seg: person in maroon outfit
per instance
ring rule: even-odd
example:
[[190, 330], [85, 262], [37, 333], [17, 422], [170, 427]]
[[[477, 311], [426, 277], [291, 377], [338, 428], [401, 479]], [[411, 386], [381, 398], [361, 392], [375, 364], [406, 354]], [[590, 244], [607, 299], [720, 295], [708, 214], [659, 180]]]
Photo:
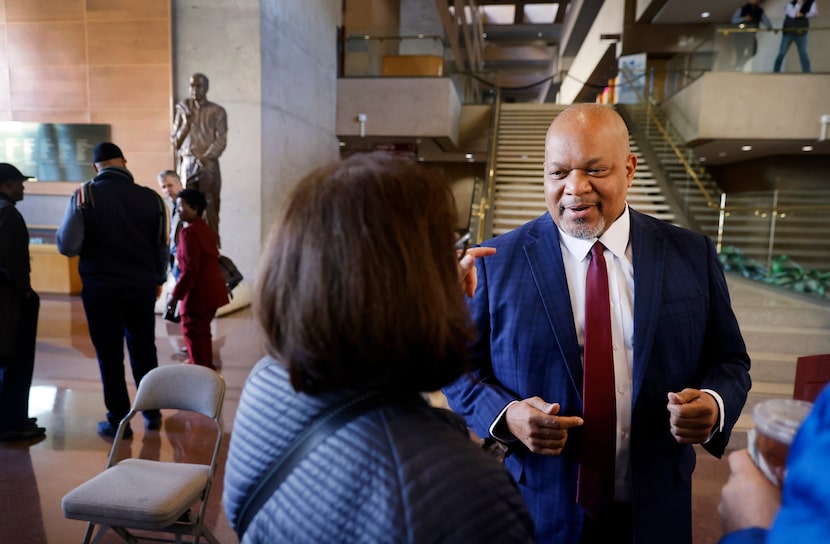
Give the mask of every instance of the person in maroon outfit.
[[228, 303], [228, 291], [219, 265], [217, 237], [213, 231], [202, 218], [206, 205], [206, 198], [202, 192], [192, 189], [185, 189], [177, 195], [177, 209], [181, 219], [185, 224], [179, 235], [177, 250], [177, 259], [179, 263], [180, 275], [168, 303], [168, 309], [173, 308], [181, 301], [180, 313], [182, 330], [191, 363], [215, 369], [212, 360], [212, 339], [210, 327], [213, 318], [218, 308]]

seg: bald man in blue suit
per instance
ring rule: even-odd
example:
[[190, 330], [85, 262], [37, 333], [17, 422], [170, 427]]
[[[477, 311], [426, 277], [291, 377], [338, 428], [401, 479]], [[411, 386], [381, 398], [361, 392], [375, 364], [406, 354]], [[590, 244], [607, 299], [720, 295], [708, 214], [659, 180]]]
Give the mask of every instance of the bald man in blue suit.
[[[553, 121], [546, 137], [544, 185], [548, 213], [483, 245], [496, 248], [496, 255], [476, 260], [478, 286], [469, 306], [480, 336], [472, 348], [472, 374], [443, 389], [452, 408], [464, 416], [475, 433], [496, 438], [509, 446], [505, 464], [519, 485], [535, 521], [537, 542], [575, 544], [591, 542], [691, 544], [691, 478], [696, 458], [692, 444], [700, 444], [716, 457], [722, 455], [750, 388], [749, 358], [731, 306], [722, 268], [709, 238], [638, 213], [625, 203], [636, 168], [636, 156], [630, 153], [626, 124], [613, 109], [595, 104], [579, 104], [566, 109]], [[611, 303], [616, 423], [613, 501], [603, 515], [590, 517], [576, 501], [583, 419], [582, 395], [585, 282], [591, 247], [598, 239], [605, 247]]]

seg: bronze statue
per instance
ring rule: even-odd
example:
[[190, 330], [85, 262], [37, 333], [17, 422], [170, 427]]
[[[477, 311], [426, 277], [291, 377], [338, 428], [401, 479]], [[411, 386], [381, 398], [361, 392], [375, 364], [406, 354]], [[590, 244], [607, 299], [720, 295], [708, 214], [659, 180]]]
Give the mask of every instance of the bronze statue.
[[227, 125], [227, 116], [224, 108], [207, 100], [206, 96], [209, 86], [209, 80], [204, 74], [196, 73], [190, 77], [190, 97], [183, 100], [176, 105], [171, 139], [176, 155], [176, 169], [185, 187], [200, 190], [206, 195], [207, 205], [205, 212], [205, 219], [219, 240], [219, 217], [221, 185], [221, 173], [218, 159], [226, 147]]

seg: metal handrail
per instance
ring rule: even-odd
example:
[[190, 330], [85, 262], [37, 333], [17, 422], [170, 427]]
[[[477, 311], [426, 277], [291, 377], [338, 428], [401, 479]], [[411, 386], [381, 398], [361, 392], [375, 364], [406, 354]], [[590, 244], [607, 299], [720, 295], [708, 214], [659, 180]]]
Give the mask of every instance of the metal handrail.
[[345, 36], [346, 41], [354, 40], [363, 41], [384, 41], [388, 40], [393, 41], [416, 40], [429, 40], [438, 41], [445, 45], [445, 38], [441, 35], [416, 34], [412, 35], [396, 35], [392, 34], [384, 35], [374, 35], [367, 33], [359, 33], [357, 34], [350, 34]]
[[637, 95], [640, 101], [646, 105], [646, 112], [648, 117], [654, 124], [674, 153], [687, 173], [704, 196], [707, 206], [714, 210], [720, 210], [720, 204], [715, 202], [709, 192], [705, 187], [692, 166], [688, 162], [681, 151], [675, 144], [667, 130], [654, 113], [651, 98], [643, 95], [637, 86], [633, 84], [633, 77], [628, 68], [624, 67], [620, 70], [628, 85]]
[[746, 206], [722, 205], [713, 200], [709, 191], [705, 188], [694, 170], [677, 147], [664, 127], [650, 109], [652, 109], [651, 101], [647, 101], [647, 113], [663, 136], [665, 140], [676, 154], [687, 172], [705, 197], [707, 206], [717, 211], [727, 213], [738, 211], [745, 211], [750, 210], [758, 212], [766, 211], [775, 214], [786, 213], [792, 211], [803, 211], [830, 210], [830, 205], [796, 205], [778, 206], [777, 204], [772, 206]]
[[495, 189], [495, 167], [498, 143], [498, 129], [500, 117], [501, 103], [501, 91], [498, 85], [495, 89], [495, 93], [489, 138], [487, 161], [488, 168], [485, 178], [485, 195], [482, 200], [479, 207], [479, 214], [481, 214], [481, 220], [479, 224], [479, 231], [476, 239], [476, 243], [480, 243], [484, 241], [485, 237], [489, 237], [492, 230], [492, 225], [488, 226], [488, 219], [491, 219], [488, 213], [492, 211], [491, 203], [493, 202]]
[[770, 206], [734, 206], [724, 205], [715, 201], [700, 179], [693, 167], [688, 161], [673, 140], [665, 127], [655, 114], [653, 110], [656, 106], [650, 97], [644, 96], [636, 86], [632, 84], [632, 75], [628, 68], [622, 67], [621, 72], [627, 83], [645, 105], [648, 117], [663, 137], [664, 141], [668, 144], [689, 176], [705, 198], [707, 207], [721, 213], [751, 210], [760, 212], [764, 211], [777, 214], [803, 210], [830, 210], [830, 205], [815, 205], [811, 206], [799, 205], [780, 206], [776, 205]]

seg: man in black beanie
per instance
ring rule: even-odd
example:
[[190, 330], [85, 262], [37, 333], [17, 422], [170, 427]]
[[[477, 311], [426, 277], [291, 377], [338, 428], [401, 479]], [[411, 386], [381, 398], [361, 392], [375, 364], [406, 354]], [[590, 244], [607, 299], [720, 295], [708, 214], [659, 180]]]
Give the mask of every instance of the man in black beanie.
[[25, 176], [13, 165], [0, 162], [0, 310], [0, 386], [0, 441], [13, 441], [38, 439], [44, 437], [45, 429], [36, 425], [36, 419], [28, 417], [29, 395], [33, 373], [39, 305], [39, 295], [31, 288], [30, 279], [29, 235], [25, 221], [15, 205], [23, 198], [23, 182], [31, 177]]
[[[120, 148], [111, 142], [101, 142], [93, 148], [93, 166], [97, 175], [73, 192], [57, 237], [58, 251], [67, 256], [80, 255], [79, 270], [83, 285], [82, 298], [91, 339], [96, 351], [102, 380], [107, 416], [98, 426], [98, 433], [113, 438], [120, 421], [130, 410], [130, 402], [125, 379], [123, 343], [126, 338], [133, 378], [137, 386], [144, 375], [158, 365], [155, 341], [155, 301], [165, 280], [168, 256], [168, 220], [167, 209], [161, 197], [153, 190], [136, 184]], [[161, 414], [158, 410], [144, 412], [147, 429], [158, 430], [161, 425]], [[132, 429], [128, 428], [124, 437], [132, 437]]]

